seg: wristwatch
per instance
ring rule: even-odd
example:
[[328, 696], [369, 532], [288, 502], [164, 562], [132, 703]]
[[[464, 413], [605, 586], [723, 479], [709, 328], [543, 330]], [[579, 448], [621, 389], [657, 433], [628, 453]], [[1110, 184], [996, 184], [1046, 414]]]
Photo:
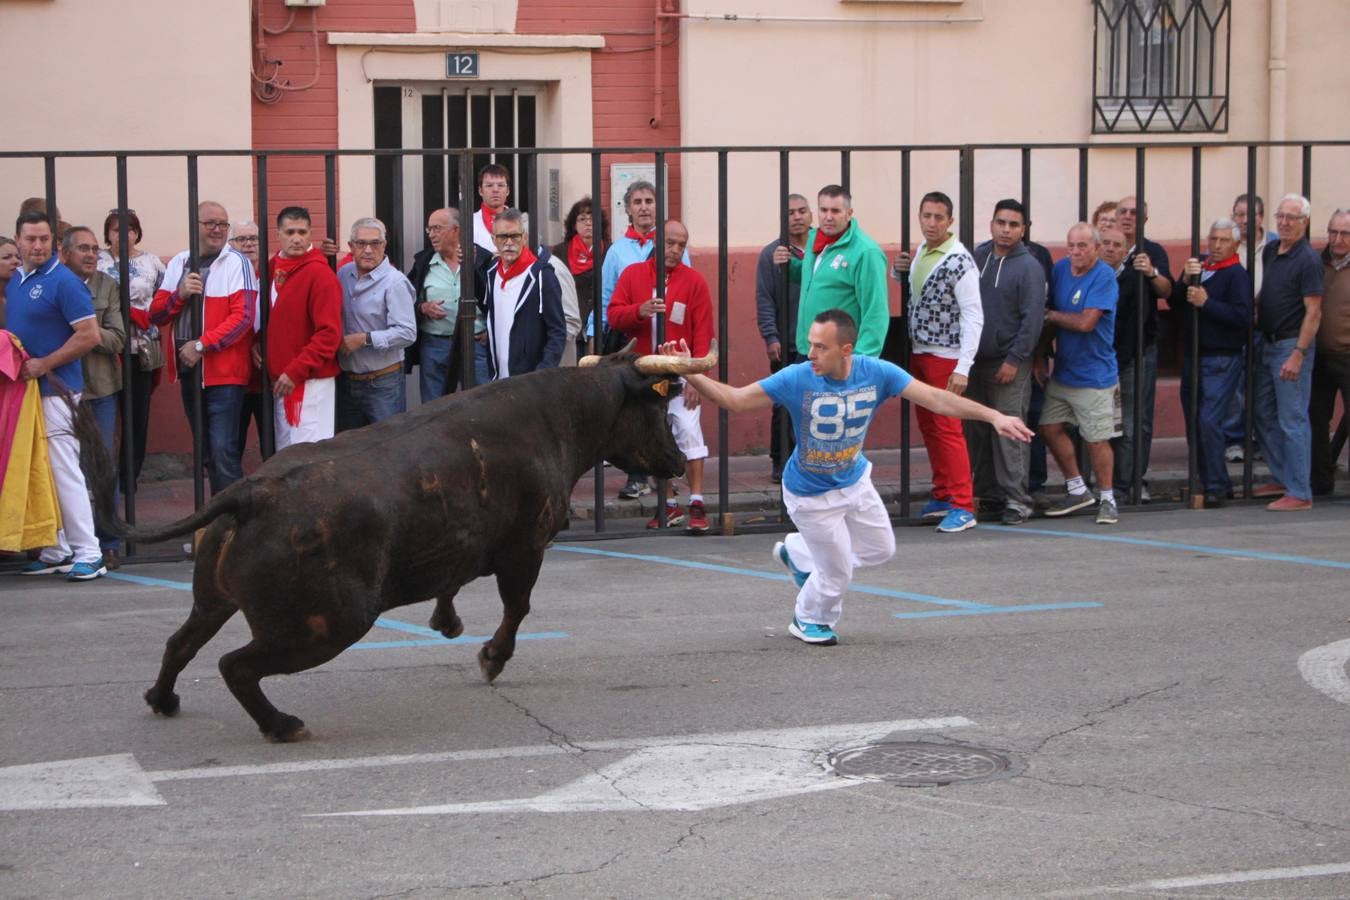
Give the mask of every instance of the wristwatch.
[[1299, 347], [1301, 346], [1296, 346], [1292, 349], [1298, 352], [1305, 357], [1307, 356], [1309, 348]]
[[197, 340], [194, 344], [194, 348], [196, 352], [200, 353], [204, 352], [204, 346], [201, 340]]

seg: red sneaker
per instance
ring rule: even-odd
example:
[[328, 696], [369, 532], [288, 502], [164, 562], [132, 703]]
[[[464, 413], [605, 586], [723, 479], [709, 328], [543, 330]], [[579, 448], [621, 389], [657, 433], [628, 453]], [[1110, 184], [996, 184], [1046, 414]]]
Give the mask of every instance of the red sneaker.
[[[677, 527], [685, 523], [686, 519], [685, 512], [678, 506], [667, 505], [666, 510], [667, 517], [666, 522], [666, 527]], [[646, 524], [647, 529], [655, 530], [660, 527], [658, 515], [654, 515]]]
[[688, 520], [686, 526], [686, 530], [691, 533], [704, 533], [709, 530], [709, 526], [704, 503], [700, 501], [692, 501], [689, 506]]
[[1299, 511], [1311, 509], [1313, 505], [1311, 500], [1301, 499], [1286, 494], [1279, 499], [1267, 504], [1266, 509], [1272, 511]]

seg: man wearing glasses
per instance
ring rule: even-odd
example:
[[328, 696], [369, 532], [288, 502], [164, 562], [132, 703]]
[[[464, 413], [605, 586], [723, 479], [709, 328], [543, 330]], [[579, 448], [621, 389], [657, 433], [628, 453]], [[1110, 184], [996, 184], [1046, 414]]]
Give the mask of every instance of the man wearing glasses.
[[522, 213], [506, 207], [494, 216], [493, 235], [499, 257], [487, 274], [483, 307], [487, 323], [487, 341], [491, 374], [494, 380], [559, 365], [567, 337], [559, 284], [545, 249], [542, 260], [529, 248]]
[[352, 226], [349, 245], [354, 260], [340, 269], [337, 275], [342, 288], [343, 338], [339, 353], [340, 373], [337, 384], [336, 430], [340, 432], [373, 423], [406, 410], [405, 377], [403, 367], [404, 349], [416, 340], [413, 287], [405, 275], [390, 263], [386, 255], [386, 228], [378, 218], [360, 218]]
[[251, 220], [236, 221], [231, 227], [230, 232], [229, 245], [240, 252], [248, 259], [256, 274], [258, 267], [259, 245], [259, 226]]
[[180, 381], [184, 408], [191, 427], [195, 398], [200, 391], [205, 432], [200, 438], [213, 495], [242, 478], [240, 418], [250, 374], [258, 289], [252, 265], [244, 255], [227, 244], [230, 226], [227, 210], [219, 203], [208, 201], [199, 204], [197, 218], [199, 251], [196, 270], [191, 269], [188, 249], [178, 254], [169, 263], [150, 309], [150, 323], [162, 327], [171, 325], [176, 355], [167, 360], [171, 378]]
[[1257, 332], [1256, 367], [1253, 403], [1256, 429], [1273, 481], [1252, 490], [1255, 497], [1276, 497], [1266, 507], [1273, 511], [1298, 511], [1312, 508], [1310, 477], [1312, 434], [1309, 415], [1315, 337], [1319, 330], [1324, 286], [1322, 262], [1310, 246], [1307, 235], [1311, 207], [1307, 198], [1291, 193], [1280, 200], [1275, 218], [1279, 241], [1267, 244], [1262, 253], [1263, 277], [1257, 300]]

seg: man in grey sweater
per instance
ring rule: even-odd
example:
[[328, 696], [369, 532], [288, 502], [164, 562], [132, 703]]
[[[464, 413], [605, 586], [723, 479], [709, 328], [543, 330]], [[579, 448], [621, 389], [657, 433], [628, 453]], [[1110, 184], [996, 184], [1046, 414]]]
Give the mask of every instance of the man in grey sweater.
[[[975, 361], [969, 373], [968, 398], [1024, 420], [1030, 399], [1032, 355], [1042, 329], [1046, 297], [1046, 271], [1023, 243], [1027, 219], [1023, 205], [1012, 198], [997, 202], [991, 224], [992, 239], [977, 246], [973, 254], [979, 273], [984, 325]], [[975, 494], [985, 502], [1002, 502], [1002, 524], [1019, 526], [1032, 514], [1033, 502], [1028, 490], [1028, 445], [1000, 437], [986, 424], [967, 421], [964, 425], [971, 461]]]

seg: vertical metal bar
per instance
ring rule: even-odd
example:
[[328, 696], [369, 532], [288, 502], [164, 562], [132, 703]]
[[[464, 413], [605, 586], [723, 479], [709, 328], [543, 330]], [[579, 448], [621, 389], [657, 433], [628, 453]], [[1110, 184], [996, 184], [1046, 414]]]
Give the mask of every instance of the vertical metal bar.
[[[911, 499], [911, 403], [902, 396], [901, 401], [900, 424], [901, 463], [900, 472], [900, 515], [904, 518], [910, 517]], [[911, 149], [902, 149], [901, 154], [901, 252], [911, 252]], [[908, 320], [910, 299], [908, 278], [901, 280], [901, 309], [900, 324], [902, 331], [902, 367], [908, 371], [911, 364], [911, 343], [909, 335]]]
[[1023, 206], [1025, 223], [1024, 238], [1024, 243], [1030, 243], [1032, 230], [1031, 203], [1031, 163], [1032, 159], [1030, 147], [1022, 147], [1021, 152], [1021, 202]]
[[473, 178], [473, 155], [471, 149], [465, 148], [459, 154], [460, 183], [461, 193], [461, 229], [460, 300], [458, 307], [456, 329], [458, 340], [457, 352], [459, 361], [461, 390], [475, 387], [475, 345], [474, 324], [477, 310], [476, 297], [476, 257], [472, 214], [465, 215], [463, 211], [473, 210], [476, 187]]
[[[793, 325], [789, 320], [789, 273], [791, 265], [790, 261], [779, 267], [780, 280], [775, 298], [776, 315], [781, 346], [781, 360], [784, 365], [790, 354], [796, 352], [796, 341], [789, 343], [787, 336]], [[790, 150], [779, 150], [779, 205], [780, 243], [784, 246], [790, 245], [788, 206], [788, 196], [790, 192]], [[782, 408], [782, 413], [777, 416], [777, 437], [781, 455], [790, 455], [789, 446], [792, 440], [790, 417], [786, 408]], [[779, 502], [779, 523], [787, 524], [790, 520], [780, 489]], [[779, 466], [785, 465], [786, 459], [780, 455]], [[771, 427], [775, 427], [773, 418], [771, 413]]]
[[[193, 454], [194, 509], [201, 509], [205, 502], [205, 489], [202, 470], [204, 459], [203, 369], [205, 364], [200, 360], [191, 375], [193, 387], [191, 394], [192, 400], [190, 412], [193, 438]], [[200, 248], [199, 235], [198, 156], [190, 153], [187, 157], [187, 192], [189, 219], [189, 272], [199, 273], [199, 260]], [[206, 286], [203, 283], [203, 292], [189, 303], [190, 328], [193, 339], [199, 338], [203, 331], [203, 309]]]
[[[441, 91], [441, 105], [442, 131], [441, 150], [448, 150], [450, 141], [449, 132], [448, 88], [443, 87]], [[447, 208], [451, 206], [450, 184], [451, 166], [451, 155], [445, 152], [442, 156], [443, 178], [443, 193], [442, 206]]]
[[59, 248], [59, 238], [58, 234], [59, 220], [57, 209], [56, 158], [48, 154], [44, 159], [44, 181], [47, 216], [53, 236], [53, 255], [56, 255]]
[[974, 160], [975, 153], [973, 148], [968, 145], [960, 148], [959, 157], [960, 196], [958, 211], [959, 218], [958, 231], [959, 240], [968, 248], [974, 246], [974, 193], [975, 189]]
[[1078, 221], [1088, 221], [1089, 191], [1089, 160], [1088, 147], [1084, 146], [1078, 149]]
[[[666, 166], [665, 151], [656, 151], [654, 155], [655, 169], [655, 193], [656, 213], [655, 232], [652, 253], [655, 264], [655, 292], [664, 300], [666, 296], [666, 274], [664, 256], [664, 244], [666, 212]], [[657, 479], [656, 518], [660, 529], [667, 527], [667, 510], [666, 503], [669, 487], [667, 479]], [[656, 335], [655, 340], [658, 347], [666, 338], [666, 315], [658, 312], [654, 317]]]
[[[1187, 417], [1188, 451], [1188, 501], [1191, 509], [1204, 509], [1204, 499], [1202, 487], [1199, 483], [1199, 436], [1200, 370], [1199, 311], [1197, 307], [1188, 304], [1188, 313], [1190, 325], [1189, 358], [1190, 382], [1188, 394], [1189, 412]], [[1202, 170], [1201, 147], [1195, 144], [1192, 148], [1191, 247], [1191, 257], [1198, 259], [1200, 255], [1201, 237], [1201, 174]]]
[[496, 151], [497, 143], [497, 130], [495, 96], [495, 89], [489, 88], [488, 93], [489, 128], [489, 161], [494, 164], [497, 163], [497, 155]]
[[[718, 323], [717, 334], [720, 340], [718, 367], [718, 379], [725, 384], [729, 378], [729, 309], [728, 290], [729, 286], [728, 233], [728, 150], [718, 150]], [[718, 494], [719, 523], [725, 534], [733, 520], [728, 520], [729, 502], [729, 415], [726, 409], [718, 408], [718, 437], [719, 459]]]
[[[337, 221], [336, 154], [328, 153], [324, 157], [326, 237], [336, 244], [338, 225]], [[335, 270], [340, 253], [336, 253], [329, 258], [330, 266]], [[403, 223], [399, 222], [395, 225], [401, 232]]]
[[[120, 153], [115, 160], [120, 255], [117, 261], [117, 274], [124, 329], [127, 337], [122, 353], [123, 388], [121, 401], [122, 423], [121, 437], [124, 515], [125, 521], [135, 525], [135, 498], [136, 488], [135, 465], [136, 440], [134, 420], [136, 381], [133, 377], [135, 354], [131, 337], [134, 331], [130, 318], [131, 305], [128, 177], [126, 155]], [[128, 556], [134, 554], [134, 544], [128, 541], [123, 549]]]
[[[405, 155], [400, 152], [392, 156], [395, 164], [391, 167], [393, 176], [392, 195], [392, 223], [389, 227], [390, 237], [397, 240], [397, 252], [394, 257], [400, 261], [399, 269], [412, 257], [402, 239], [405, 203], [404, 192], [404, 171]], [[394, 253], [391, 246], [389, 252]], [[391, 245], [395, 242], [391, 240]]]
[[[512, 88], [512, 156], [513, 182], [518, 193], [520, 190], [520, 143], [519, 124], [520, 120], [519, 111], [519, 88]], [[531, 203], [529, 210], [532, 215], [535, 211], [535, 206]], [[529, 196], [517, 201], [530, 200]], [[536, 236], [536, 242], [540, 242]]]
[[1258, 236], [1256, 228], [1255, 201], [1256, 196], [1257, 148], [1254, 144], [1247, 147], [1247, 216], [1246, 239], [1249, 283], [1253, 300], [1253, 314], [1248, 324], [1244, 393], [1244, 440], [1243, 485], [1244, 497], [1250, 499], [1253, 487], [1254, 417], [1254, 394], [1256, 368], [1263, 363], [1258, 355], [1256, 344], [1256, 327], [1257, 295], [1256, 275]]
[[270, 268], [270, 231], [273, 226], [269, 212], [267, 154], [259, 153], [256, 157], [256, 183], [259, 242], [258, 258], [259, 262], [259, 287], [260, 331], [257, 336], [259, 343], [262, 366], [261, 374], [263, 415], [259, 436], [260, 454], [265, 460], [275, 453], [275, 434], [274, 401], [268, 367], [267, 338], [272, 298], [271, 294], [272, 280]]
[[1312, 193], [1312, 144], [1304, 144], [1302, 148], [1302, 195], [1311, 201]]
[[[1142, 503], [1142, 422], [1144, 415], [1142, 404], [1144, 389], [1144, 353], [1146, 304], [1154, 302], [1151, 295], [1151, 284], [1145, 272], [1136, 271], [1136, 294], [1135, 351], [1133, 381], [1133, 416], [1130, 425], [1132, 432], [1132, 447], [1130, 497], [1130, 504]], [[1135, 152], [1136, 174], [1136, 253], [1145, 253], [1145, 223], [1146, 217], [1145, 182], [1145, 147], [1137, 146]]]
[[545, 244], [543, 233], [544, 216], [539, 212], [538, 186], [539, 182], [539, 158], [537, 153], [531, 151], [526, 154], [527, 160], [527, 170], [530, 175], [528, 191], [525, 198], [528, 205], [532, 234], [529, 239], [537, 246]]
[[840, 184], [846, 191], [851, 193], [851, 150], [845, 149], [840, 151], [841, 155], [840, 168]]
[[[593, 150], [590, 154], [591, 174], [592, 227], [592, 257], [594, 261], [592, 275], [592, 351], [597, 353], [603, 348], [605, 323], [602, 306], [602, 269], [604, 244], [607, 237], [603, 232], [603, 226], [605, 205], [603, 201], [601, 155]], [[604, 466], [603, 461], [597, 461], [594, 471], [594, 511], [595, 533], [602, 533], [605, 529], [605, 503]], [[596, 423], [588, 423], [588, 427], [596, 427]]]

